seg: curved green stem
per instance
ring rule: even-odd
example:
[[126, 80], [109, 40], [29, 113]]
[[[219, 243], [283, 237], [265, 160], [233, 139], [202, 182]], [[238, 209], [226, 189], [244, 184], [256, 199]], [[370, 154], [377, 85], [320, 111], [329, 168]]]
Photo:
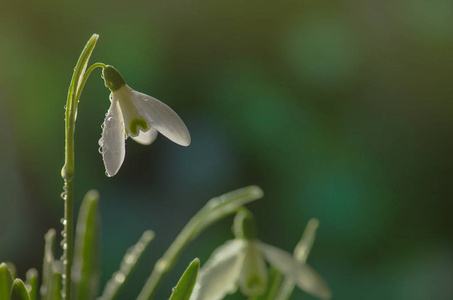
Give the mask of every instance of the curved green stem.
[[93, 51], [99, 36], [94, 33], [83, 50], [78, 60], [73, 74], [68, 92], [65, 116], [65, 163], [62, 169], [61, 175], [64, 180], [63, 192], [61, 196], [65, 202], [64, 207], [64, 217], [63, 221], [64, 229], [62, 233], [63, 239], [61, 243], [63, 250], [63, 255], [61, 258], [64, 266], [63, 285], [63, 299], [70, 300], [71, 294], [71, 272], [73, 261], [73, 210], [74, 188], [73, 182], [74, 170], [74, 142], [75, 122], [77, 111], [77, 105], [84, 85], [89, 75], [94, 68], [102, 66], [98, 64], [91, 66], [85, 73], [89, 59]]
[[76, 99], [80, 99], [81, 94], [84, 86], [88, 78], [93, 70], [97, 68], [102, 68], [102, 69], [106, 68], [106, 65], [104, 63], [98, 62], [90, 66], [86, 72], [82, 80], [80, 87], [77, 92], [75, 100]]

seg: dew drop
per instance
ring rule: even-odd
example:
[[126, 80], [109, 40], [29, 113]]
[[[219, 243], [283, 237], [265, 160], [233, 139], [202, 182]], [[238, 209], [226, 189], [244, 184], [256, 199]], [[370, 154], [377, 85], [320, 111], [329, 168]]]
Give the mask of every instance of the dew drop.
[[100, 138], [98, 142], [98, 143], [100, 147], [99, 146], [98, 150], [100, 154], [104, 154], [103, 145], [104, 147], [104, 142], [103, 138]]
[[165, 260], [160, 260], [156, 263], [155, 268], [159, 271], [161, 271], [166, 269], [168, 265], [168, 262]]
[[67, 220], [65, 218], [61, 218], [60, 222], [61, 222], [62, 225], [66, 225], [67, 224]]
[[120, 283], [124, 282], [125, 278], [124, 274], [120, 273], [119, 273], [115, 275], [115, 282], [116, 280], [119, 284]]
[[63, 192], [63, 194], [62, 192], [60, 196], [65, 202], [67, 199], [67, 192]]
[[125, 261], [127, 264], [131, 264], [133, 263], [135, 259], [134, 255], [130, 254], [132, 255], [128, 255], [125, 259]]

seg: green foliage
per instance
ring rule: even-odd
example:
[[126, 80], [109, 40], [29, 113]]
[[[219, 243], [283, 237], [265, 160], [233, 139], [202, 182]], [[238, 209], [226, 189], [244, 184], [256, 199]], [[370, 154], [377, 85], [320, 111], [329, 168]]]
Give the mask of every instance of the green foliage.
[[[93, 190], [87, 193], [82, 202], [78, 216], [75, 241], [74, 264], [72, 269], [73, 299], [86, 300], [94, 300], [97, 296], [99, 281], [99, 259], [98, 254], [99, 244], [99, 215], [98, 211], [99, 199], [99, 193]], [[180, 254], [188, 244], [210, 225], [219, 220], [238, 211], [246, 204], [262, 197], [263, 193], [259, 187], [251, 186], [236, 190], [212, 199], [189, 221], [161, 259], [159, 259], [148, 281], [152, 283], [151, 295], [165, 275], [175, 263]], [[42, 300], [58, 300], [63, 299], [63, 262], [55, 257], [56, 233], [55, 229], [50, 229], [45, 236], [45, 242], [43, 263], [42, 284], [39, 290]], [[107, 283], [99, 300], [111, 300], [116, 298], [150, 243], [154, 238], [154, 232], [150, 230], [144, 232], [139, 241], [127, 251], [121, 263], [120, 268]], [[200, 263], [196, 258], [188, 267], [175, 288], [171, 297], [171, 300], [188, 299], [195, 284]], [[21, 284], [25, 287], [22, 281], [17, 280], [15, 294], [16, 299], [25, 299], [36, 300], [38, 291], [38, 275], [36, 269], [31, 269], [27, 272], [26, 281], [29, 290], [21, 288]], [[1, 263], [0, 268], [0, 296], [9, 295], [13, 286], [13, 276], [7, 263]], [[146, 290], [145, 286], [142, 292]]]
[[19, 279], [15, 279], [13, 284], [12, 287], [11, 293], [10, 300], [30, 300], [30, 296], [26, 287], [23, 281]]
[[25, 283], [28, 288], [30, 297], [31, 300], [37, 300], [38, 298], [38, 271], [34, 268], [30, 268], [26, 273], [26, 279]]
[[115, 298], [128, 279], [130, 274], [135, 267], [150, 243], [154, 238], [154, 233], [150, 230], [146, 230], [143, 234], [138, 242], [133, 246], [129, 248], [124, 256], [122, 261], [120, 265], [120, 268], [117, 272], [113, 273], [112, 278], [108, 281], [106, 285], [103, 293], [99, 300], [111, 300]]
[[192, 293], [197, 277], [199, 269], [200, 263], [199, 259], [195, 258], [190, 264], [183, 274], [173, 291], [173, 292], [169, 300], [188, 300]]
[[56, 263], [54, 255], [55, 249], [55, 243], [56, 233], [55, 229], [50, 229], [44, 237], [45, 243], [44, 252], [43, 265], [42, 284], [40, 289], [41, 299], [44, 300], [52, 300], [51, 296], [49, 291], [52, 289], [52, 281], [54, 270], [53, 266]]
[[10, 295], [13, 282], [13, 277], [6, 263], [1, 263], [0, 266], [0, 299], [8, 299]]
[[75, 240], [74, 256], [72, 273], [73, 293], [73, 299], [83, 300], [86, 299], [94, 299], [98, 293], [99, 270], [99, 228], [98, 211], [99, 193], [91, 189], [86, 195], [82, 202], [78, 217]]
[[139, 300], [144, 300], [149, 299], [156, 289], [162, 279], [162, 276], [167, 273], [176, 261], [183, 249], [205, 229], [210, 225], [226, 216], [236, 213], [244, 205], [263, 197], [263, 192], [258, 186], [249, 186], [233, 191], [212, 199], [190, 220], [172, 244], [164, 254], [157, 262], [153, 271], [144, 286], [138, 297]]

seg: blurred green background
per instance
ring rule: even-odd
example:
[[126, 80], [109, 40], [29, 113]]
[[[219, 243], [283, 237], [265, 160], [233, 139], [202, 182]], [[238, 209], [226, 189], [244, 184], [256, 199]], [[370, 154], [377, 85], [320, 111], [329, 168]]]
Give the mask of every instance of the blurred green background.
[[[93, 32], [101, 35], [90, 62], [102, 61], [119, 69], [130, 86], [166, 102], [183, 118], [192, 135], [192, 145], [185, 149], [160, 136], [152, 146], [144, 147], [128, 139], [126, 161], [117, 176], [107, 179], [98, 147], [102, 123], [110, 102], [98, 69], [91, 75], [80, 101], [76, 135], [76, 207], [87, 190], [97, 188], [101, 194], [102, 284], [115, 272], [126, 249], [135, 242], [146, 228], [155, 230], [157, 237], [121, 298], [134, 299], [152, 267], [188, 219], [210, 198], [246, 185], [257, 184], [265, 190], [265, 198], [249, 206], [257, 217], [261, 240], [292, 252], [309, 218], [317, 217], [321, 224], [309, 263], [325, 277], [337, 299], [453, 299], [452, 175], [453, 65], [453, 2], [449, 0], [345, 1], [284, 0], [280, 1], [176, 1], [0, 1], [0, 261], [15, 261], [21, 278], [29, 267], [41, 267], [45, 232], [52, 226], [60, 231], [63, 208], [61, 171], [64, 147], [64, 107], [70, 79], [79, 54]], [[196, 256], [204, 263], [212, 251], [231, 236], [231, 217], [208, 230], [189, 247], [155, 299], [165, 299], [188, 263]], [[314, 299], [298, 290], [292, 299]]]

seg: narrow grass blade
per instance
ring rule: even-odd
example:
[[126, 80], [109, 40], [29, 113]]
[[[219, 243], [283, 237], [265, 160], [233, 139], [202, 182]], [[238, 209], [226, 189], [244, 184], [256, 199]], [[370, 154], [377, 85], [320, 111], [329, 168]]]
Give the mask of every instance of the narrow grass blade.
[[155, 235], [151, 230], [146, 230], [143, 234], [137, 243], [133, 246], [128, 249], [120, 265], [120, 270], [119, 270], [113, 274], [111, 279], [107, 283], [105, 287], [104, 291], [102, 295], [98, 300], [110, 300], [115, 298], [139, 260], [150, 243], [154, 239]]
[[38, 294], [38, 271], [34, 268], [32, 268], [28, 270], [26, 274], [26, 279], [25, 283], [29, 292], [30, 298], [32, 300], [37, 300]]
[[172, 294], [169, 300], [189, 300], [196, 282], [200, 264], [199, 258], [195, 258], [191, 263], [185, 271], [174, 289]]
[[87, 193], [82, 202], [77, 221], [76, 234], [74, 248], [74, 255], [72, 271], [73, 295], [72, 299], [81, 300], [86, 300], [95, 299], [98, 292], [99, 270], [99, 225], [98, 212], [99, 192], [92, 190]]
[[30, 300], [30, 297], [26, 287], [23, 281], [19, 279], [15, 279], [12, 288], [11, 293], [10, 300]]
[[262, 191], [258, 186], [250, 186], [233, 191], [212, 199], [191, 219], [176, 238], [175, 240], [161, 258], [157, 262], [151, 274], [137, 298], [139, 300], [147, 300], [152, 296], [163, 277], [171, 268], [185, 247], [205, 229], [210, 225], [219, 220], [227, 216], [236, 212], [242, 206], [260, 198], [264, 195]]
[[13, 277], [6, 263], [1, 263], [0, 266], [0, 299], [8, 299], [10, 296], [13, 283]]
[[[304, 264], [306, 261], [314, 243], [316, 235], [316, 231], [319, 226], [319, 221], [314, 218], [309, 220], [300, 241], [296, 246], [294, 252], [294, 257], [299, 263]], [[294, 281], [286, 276], [275, 298], [277, 300], [288, 300], [293, 292], [295, 285]]]
[[44, 300], [52, 299], [48, 297], [49, 284], [50, 285], [53, 272], [52, 273], [52, 268], [55, 261], [54, 253], [55, 249], [55, 242], [56, 232], [54, 229], [50, 229], [44, 236], [45, 242], [44, 252], [42, 278], [42, 284], [40, 289], [41, 299]]

